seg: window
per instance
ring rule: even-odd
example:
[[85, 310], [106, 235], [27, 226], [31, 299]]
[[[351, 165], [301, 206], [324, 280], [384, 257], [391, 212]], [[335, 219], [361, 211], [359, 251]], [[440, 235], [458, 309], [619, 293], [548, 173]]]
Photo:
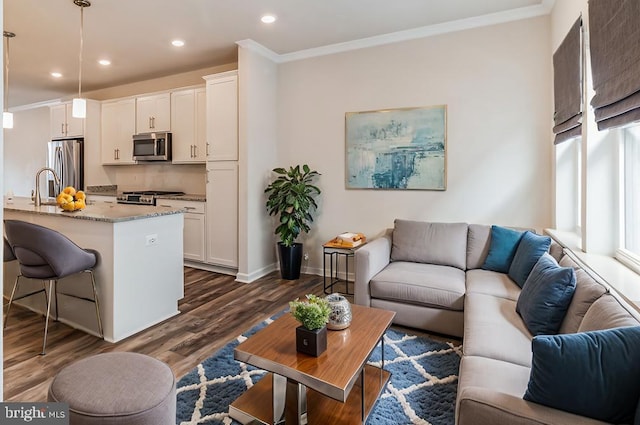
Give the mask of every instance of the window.
[[637, 125], [623, 129], [621, 164], [621, 190], [622, 198], [620, 240], [620, 248], [616, 257], [622, 262], [640, 272], [640, 126]]

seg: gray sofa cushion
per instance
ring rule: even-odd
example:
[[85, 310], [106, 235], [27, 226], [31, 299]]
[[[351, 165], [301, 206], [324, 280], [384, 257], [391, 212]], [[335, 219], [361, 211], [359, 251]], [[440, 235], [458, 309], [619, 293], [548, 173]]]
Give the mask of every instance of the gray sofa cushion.
[[491, 232], [491, 225], [468, 224], [467, 253], [466, 266], [468, 270], [473, 269], [480, 269], [484, 263], [489, 251]]
[[465, 355], [461, 361], [459, 376], [456, 423], [460, 425], [547, 425], [552, 424], [575, 425], [604, 425], [604, 422], [584, 417], [523, 400], [522, 396], [527, 388], [530, 372], [529, 368], [493, 359]]
[[372, 298], [407, 302], [407, 303], [460, 311], [464, 309], [465, 273], [460, 269], [448, 266], [407, 262], [392, 262], [370, 281], [370, 292]]
[[531, 342], [532, 336], [516, 311], [516, 301], [487, 295], [474, 293], [466, 295], [464, 315], [464, 341], [463, 345], [464, 355], [470, 355], [491, 358], [530, 367], [531, 363]]
[[595, 301], [608, 291], [605, 287], [597, 282], [582, 269], [574, 269], [576, 277], [576, 288], [573, 297], [560, 328], [559, 333], [564, 334], [577, 332], [582, 321], [587, 311]]
[[482, 269], [475, 269], [466, 271], [466, 286], [467, 294], [474, 293], [484, 294], [513, 300], [517, 300], [521, 290], [506, 274]]
[[392, 243], [391, 260], [443, 265], [456, 267], [462, 270], [466, 270], [467, 223], [433, 223], [395, 219]]
[[624, 308], [614, 296], [610, 294], [605, 294], [595, 301], [587, 311], [579, 327], [578, 332], [583, 332], [595, 330], [601, 330], [618, 327], [627, 326], [638, 326], [640, 323], [628, 310]]

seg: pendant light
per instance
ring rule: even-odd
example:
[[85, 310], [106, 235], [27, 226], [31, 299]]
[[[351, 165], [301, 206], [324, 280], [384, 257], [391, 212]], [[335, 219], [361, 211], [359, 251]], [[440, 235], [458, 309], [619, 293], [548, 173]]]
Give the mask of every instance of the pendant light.
[[90, 1], [86, 0], [73, 0], [74, 4], [80, 7], [80, 38], [79, 61], [79, 66], [78, 97], [73, 99], [72, 108], [72, 116], [76, 118], [86, 118], [86, 99], [82, 98], [82, 64], [83, 42], [84, 25], [83, 16], [84, 8], [91, 5]]
[[14, 37], [15, 37], [15, 33], [4, 31], [3, 33], [5, 40], [5, 48], [4, 53], [5, 53], [4, 94], [3, 128], [13, 129], [13, 113], [8, 111], [8, 97], [9, 75], [9, 40]]

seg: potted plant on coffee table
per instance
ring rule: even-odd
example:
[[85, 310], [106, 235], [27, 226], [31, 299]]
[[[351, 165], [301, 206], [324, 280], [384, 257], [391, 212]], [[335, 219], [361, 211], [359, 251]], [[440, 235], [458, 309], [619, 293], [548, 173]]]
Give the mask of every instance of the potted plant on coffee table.
[[297, 299], [289, 303], [292, 316], [302, 324], [296, 328], [296, 347], [297, 351], [317, 357], [325, 351], [327, 346], [327, 329], [326, 325], [329, 320], [329, 316], [331, 312], [331, 308], [328, 301], [312, 294], [308, 294], [305, 301], [300, 301]]
[[264, 192], [269, 195], [266, 204], [269, 215], [279, 215], [279, 223], [275, 230], [275, 234], [279, 235], [280, 239], [278, 243], [280, 267], [282, 279], [299, 279], [304, 245], [295, 241], [301, 232], [308, 232], [310, 228], [309, 224], [314, 221], [311, 212], [318, 208], [314, 198], [321, 193], [320, 189], [311, 183], [320, 174], [316, 171], [311, 170], [307, 164], [301, 165], [291, 166], [288, 170], [284, 168], [276, 168], [272, 171], [279, 175], [273, 182], [268, 185]]

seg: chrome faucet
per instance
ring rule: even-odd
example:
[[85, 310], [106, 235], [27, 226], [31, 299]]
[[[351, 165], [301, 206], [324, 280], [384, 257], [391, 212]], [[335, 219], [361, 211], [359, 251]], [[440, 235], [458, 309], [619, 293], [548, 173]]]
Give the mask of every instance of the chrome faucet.
[[60, 178], [56, 173], [54, 169], [48, 167], [44, 167], [37, 171], [35, 179], [35, 187], [34, 204], [36, 207], [41, 205], [40, 186], [39, 182], [40, 174], [45, 171], [51, 171], [54, 177], [55, 183], [59, 185], [61, 184]]

